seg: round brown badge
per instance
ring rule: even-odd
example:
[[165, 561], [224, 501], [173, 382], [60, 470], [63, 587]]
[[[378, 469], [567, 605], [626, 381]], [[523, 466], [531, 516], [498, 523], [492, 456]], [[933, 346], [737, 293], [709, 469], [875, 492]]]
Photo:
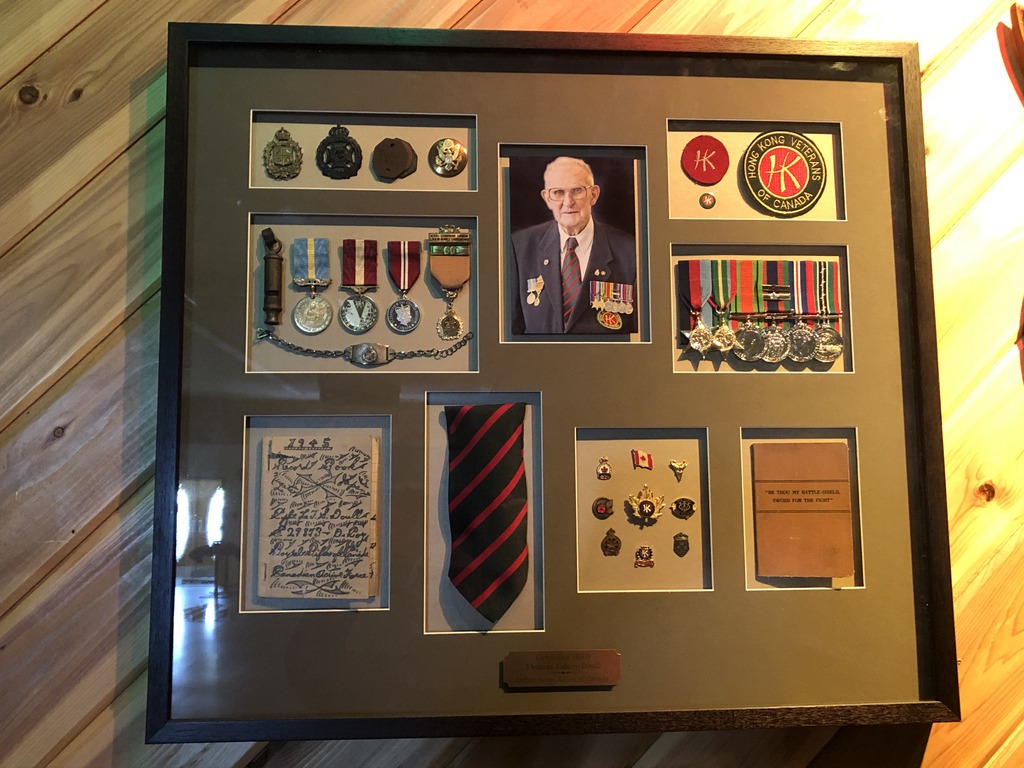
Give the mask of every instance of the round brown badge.
[[395, 137], [384, 139], [377, 144], [371, 158], [371, 168], [377, 179], [386, 183], [391, 183], [398, 179], [405, 178], [417, 170], [417, 156], [411, 144], [403, 139]]

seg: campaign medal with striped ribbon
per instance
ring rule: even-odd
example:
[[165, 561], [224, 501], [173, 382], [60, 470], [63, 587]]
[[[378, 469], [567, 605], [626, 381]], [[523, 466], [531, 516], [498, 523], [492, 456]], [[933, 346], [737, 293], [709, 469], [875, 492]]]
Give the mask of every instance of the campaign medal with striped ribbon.
[[737, 268], [737, 263], [733, 260], [711, 260], [712, 294], [709, 300], [713, 310], [718, 317], [718, 322], [712, 334], [712, 346], [725, 355], [736, 343], [736, 336], [729, 321], [729, 310], [735, 295], [735, 275]]
[[419, 278], [420, 266], [421, 245], [419, 241], [388, 241], [388, 269], [390, 277], [401, 293], [401, 298], [397, 299], [387, 310], [385, 318], [388, 325], [393, 331], [403, 334], [409, 333], [417, 327], [420, 321], [420, 311], [416, 304], [407, 298], [407, 293]]
[[835, 361], [843, 354], [844, 342], [843, 338], [832, 322], [841, 319], [842, 313], [839, 285], [839, 261], [818, 261], [815, 270], [815, 284], [818, 307], [818, 315], [821, 321], [817, 326], [818, 338], [814, 358], [821, 362], [830, 363]]
[[623, 324], [621, 314], [631, 314], [634, 310], [634, 285], [600, 281], [590, 281], [589, 286], [590, 305], [597, 311], [597, 319], [602, 326], [611, 330], [620, 330]]
[[817, 344], [818, 336], [816, 329], [806, 322], [807, 318], [815, 313], [815, 266], [817, 262], [811, 261], [799, 261], [795, 267], [794, 296], [796, 316], [796, 324], [789, 330], [790, 344], [789, 359], [799, 363], [806, 363], [813, 359]]
[[786, 359], [790, 351], [790, 340], [777, 321], [789, 313], [788, 304], [792, 297], [792, 262], [786, 261], [770, 260], [762, 263], [762, 272], [763, 276], [762, 291], [765, 311], [769, 324], [765, 331], [764, 344], [761, 359], [769, 364], [777, 364]]
[[317, 334], [328, 328], [334, 314], [330, 302], [317, 293], [318, 288], [327, 287], [331, 282], [329, 274], [329, 247], [327, 238], [300, 238], [293, 241], [291, 249], [291, 259], [292, 277], [295, 284], [309, 289], [309, 293], [297, 302], [292, 312], [294, 325], [301, 331], [308, 334]]
[[442, 225], [437, 232], [428, 234], [429, 261], [428, 266], [431, 276], [444, 289], [446, 298], [446, 308], [436, 327], [440, 339], [449, 340], [458, 338], [464, 334], [464, 323], [453, 309], [453, 303], [461, 290], [470, 278], [472, 247], [472, 235], [453, 225]]
[[744, 315], [744, 323], [736, 332], [735, 344], [732, 348], [733, 355], [746, 362], [753, 362], [759, 360], [765, 345], [765, 332], [763, 328], [752, 321], [755, 316], [763, 315], [763, 304], [761, 262], [756, 260], [743, 260], [738, 262], [736, 277], [736, 288], [732, 313]]
[[696, 259], [688, 261], [687, 275], [688, 279], [685, 288], [690, 311], [692, 328], [689, 333], [687, 351], [692, 350], [700, 352], [702, 359], [713, 345], [713, 334], [708, 325], [713, 323], [712, 311], [708, 302], [712, 293], [712, 273], [710, 260]]
[[539, 275], [535, 278], [527, 278], [527, 292], [526, 303], [532, 306], [540, 306], [540, 297], [545, 285], [543, 275]]
[[461, 405], [445, 406], [448, 447], [448, 515], [451, 539], [448, 575], [452, 584], [481, 615], [497, 623], [520, 594], [527, 581], [529, 564], [527, 519], [528, 499], [523, 452], [523, 434], [526, 407], [524, 403], [505, 403], [494, 405]]
[[345, 299], [341, 306], [339, 317], [341, 323], [348, 331], [358, 334], [364, 333], [374, 326], [378, 318], [379, 312], [377, 305], [371, 298], [365, 295], [366, 291], [377, 288], [377, 255], [378, 245], [376, 240], [344, 239], [341, 249], [342, 275], [341, 285], [354, 291], [354, 295]]

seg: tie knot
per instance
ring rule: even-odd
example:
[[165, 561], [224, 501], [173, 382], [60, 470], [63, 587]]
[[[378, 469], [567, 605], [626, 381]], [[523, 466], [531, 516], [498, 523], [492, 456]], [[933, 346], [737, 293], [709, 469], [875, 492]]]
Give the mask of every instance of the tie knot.
[[575, 251], [578, 245], [578, 240], [574, 237], [569, 237], [566, 241], [566, 254], [571, 253]]

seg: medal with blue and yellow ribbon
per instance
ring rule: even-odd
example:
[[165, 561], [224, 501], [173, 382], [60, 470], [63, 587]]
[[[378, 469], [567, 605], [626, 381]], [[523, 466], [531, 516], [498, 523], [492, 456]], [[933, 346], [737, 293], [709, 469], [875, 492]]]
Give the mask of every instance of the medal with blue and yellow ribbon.
[[295, 284], [309, 289], [309, 293], [298, 302], [293, 310], [293, 322], [300, 331], [310, 334], [320, 333], [328, 327], [333, 317], [333, 311], [329, 302], [317, 293], [317, 289], [330, 286], [328, 240], [324, 238], [298, 238], [291, 245], [291, 261], [292, 279]]

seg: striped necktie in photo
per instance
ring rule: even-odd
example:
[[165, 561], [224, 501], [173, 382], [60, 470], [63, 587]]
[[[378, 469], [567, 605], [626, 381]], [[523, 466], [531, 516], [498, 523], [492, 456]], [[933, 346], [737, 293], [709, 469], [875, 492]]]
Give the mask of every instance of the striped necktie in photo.
[[448, 506], [451, 537], [451, 550], [448, 574], [452, 583], [479, 613], [492, 622], [501, 618], [523, 589], [528, 571], [527, 522], [527, 490], [523, 452], [524, 402], [492, 405], [445, 406], [448, 441]]
[[579, 242], [574, 236], [566, 239], [565, 254], [561, 268], [563, 315], [563, 328], [565, 328], [582, 285], [581, 267], [576, 251]]

